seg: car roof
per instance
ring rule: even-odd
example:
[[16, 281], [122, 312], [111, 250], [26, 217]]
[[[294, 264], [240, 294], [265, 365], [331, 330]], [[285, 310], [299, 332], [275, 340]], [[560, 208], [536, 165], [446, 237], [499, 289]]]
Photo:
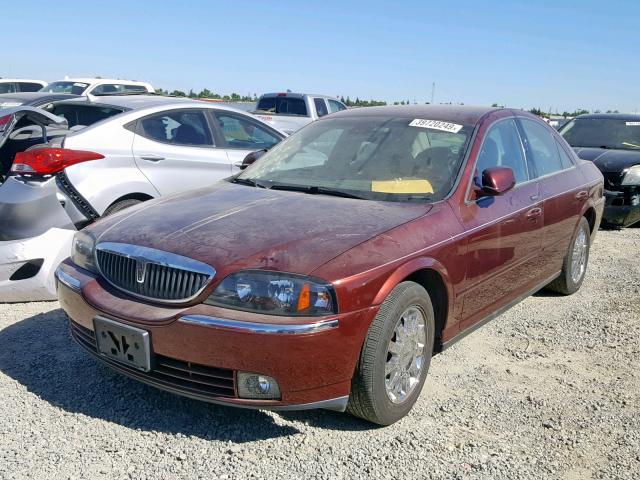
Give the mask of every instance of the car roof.
[[449, 105], [407, 105], [403, 106], [386, 106], [354, 108], [333, 113], [325, 118], [360, 117], [389, 117], [434, 120], [465, 124], [476, 124], [483, 117], [489, 113], [500, 110], [500, 108], [475, 106]]
[[33, 79], [29, 79], [5, 78], [0, 78], [0, 83], [19, 82], [28, 82], [41, 84], [46, 85], [47, 83], [46, 81]]
[[68, 77], [70, 78], [59, 79], [55, 82], [78, 82], [94, 84], [110, 83], [114, 83], [142, 85], [147, 85], [147, 82], [136, 81], [134, 80], [117, 79], [101, 78], [79, 77]]
[[131, 109], [137, 109], [160, 105], [180, 103], [195, 103], [198, 101], [184, 97], [173, 97], [158, 95], [148, 95], [127, 94], [123, 95], [99, 95], [94, 101], [82, 96], [70, 101], [77, 102], [83, 102], [91, 104], [100, 104], [123, 107]]
[[45, 101], [49, 100], [53, 101], [58, 100], [80, 98], [85, 98], [78, 95], [57, 93], [39, 92], [23, 92], [17, 93], [0, 94], [0, 101], [19, 101], [23, 103], [29, 103], [41, 100]]
[[606, 119], [617, 120], [636, 121], [640, 121], [640, 114], [608, 113], [610, 114], [602, 113], [596, 113], [592, 114], [585, 114], [574, 117], [577, 119]]
[[272, 97], [276, 97], [280, 96], [284, 97], [299, 98], [306, 96], [316, 97], [337, 100], [336, 97], [331, 96], [322, 94], [305, 93], [283, 92], [271, 92], [269, 93], [265, 93], [260, 96], [260, 98], [267, 97], [267, 98]]

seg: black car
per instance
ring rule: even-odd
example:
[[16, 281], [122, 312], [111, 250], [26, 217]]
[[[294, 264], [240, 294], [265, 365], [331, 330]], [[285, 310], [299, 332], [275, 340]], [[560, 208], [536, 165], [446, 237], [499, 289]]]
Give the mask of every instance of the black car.
[[640, 223], [640, 115], [624, 114], [589, 114], [577, 116], [558, 131], [574, 149], [580, 158], [591, 161], [601, 170], [605, 180], [605, 190], [606, 204], [603, 219], [603, 226], [618, 228]]
[[9, 93], [0, 95], [0, 110], [6, 108], [21, 106], [41, 107], [50, 103], [58, 101], [81, 97], [77, 95], [40, 92], [24, 92], [22, 93]]

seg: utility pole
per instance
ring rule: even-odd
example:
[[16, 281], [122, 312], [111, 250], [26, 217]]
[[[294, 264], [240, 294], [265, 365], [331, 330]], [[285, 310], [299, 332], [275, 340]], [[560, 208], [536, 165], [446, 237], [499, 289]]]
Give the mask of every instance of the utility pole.
[[431, 102], [429, 103], [433, 104], [434, 103], [435, 89], [435, 82], [432, 83], [431, 98]]

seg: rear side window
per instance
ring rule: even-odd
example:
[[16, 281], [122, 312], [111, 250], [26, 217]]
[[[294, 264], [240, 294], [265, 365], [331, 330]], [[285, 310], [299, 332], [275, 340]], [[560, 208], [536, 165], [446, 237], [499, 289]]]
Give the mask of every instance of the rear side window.
[[567, 169], [572, 167], [574, 164], [572, 160], [566, 151], [557, 139], [556, 138], [556, 143], [558, 150], [561, 162], [563, 169]]
[[330, 114], [331, 113], [334, 113], [346, 109], [346, 106], [340, 102], [333, 100], [328, 100]]
[[539, 124], [533, 120], [522, 119], [521, 123], [525, 136], [525, 147], [535, 173], [537, 177], [548, 175], [560, 171], [564, 169], [559, 153], [556, 140], [545, 126]]
[[205, 116], [203, 112], [198, 110], [175, 110], [177, 111], [162, 112], [145, 118], [140, 121], [139, 134], [148, 139], [169, 144], [191, 146], [212, 146], [213, 144], [211, 133]]
[[323, 98], [314, 98], [314, 103], [318, 117], [322, 117], [328, 114], [328, 112], [326, 104]]
[[102, 84], [104, 85], [99, 85], [93, 89], [90, 93], [93, 95], [108, 95], [121, 93], [123, 90], [122, 85], [110, 84]]
[[256, 122], [242, 116], [224, 112], [218, 112], [214, 114], [220, 126], [221, 132], [228, 146], [232, 148], [248, 149], [253, 150], [268, 149], [280, 141], [278, 137]]
[[52, 114], [63, 117], [67, 120], [69, 127], [79, 126], [89, 126], [100, 121], [123, 112], [123, 110], [115, 108], [101, 106], [85, 105], [56, 104], [49, 110]]
[[514, 120], [508, 119], [499, 122], [491, 127], [485, 138], [476, 163], [475, 183], [480, 187], [482, 173], [485, 169], [493, 167], [507, 167], [512, 169], [517, 183], [521, 183], [528, 180], [528, 175], [526, 163], [519, 134]]
[[137, 85], [122, 85], [123, 91], [126, 92], [148, 92], [147, 88], [143, 86]]
[[19, 82], [18, 85], [20, 92], [35, 92], [39, 91], [42, 87], [43, 86], [37, 83], [25, 82]]
[[270, 113], [303, 116], [307, 116], [308, 114], [306, 104], [304, 99], [291, 97], [281, 96], [283, 97], [264, 97], [260, 99], [256, 109]]
[[0, 83], [0, 94], [10, 93], [14, 93], [16, 92], [15, 85], [14, 83]]

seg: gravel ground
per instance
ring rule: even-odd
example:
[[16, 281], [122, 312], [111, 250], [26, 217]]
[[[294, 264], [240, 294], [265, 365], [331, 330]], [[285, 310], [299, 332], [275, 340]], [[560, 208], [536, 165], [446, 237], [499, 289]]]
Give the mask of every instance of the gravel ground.
[[640, 229], [599, 232], [592, 254], [587, 278], [580, 292], [571, 297], [558, 297], [541, 291], [434, 359], [425, 389], [410, 415], [391, 427], [378, 428], [344, 414], [325, 411], [281, 413], [242, 410], [204, 404], [164, 393], [128, 380], [89, 359], [70, 339], [63, 315], [56, 303], [0, 305], [0, 478], [94, 479], [237, 478], [319, 478], [568, 479], [640, 479], [640, 264]]

